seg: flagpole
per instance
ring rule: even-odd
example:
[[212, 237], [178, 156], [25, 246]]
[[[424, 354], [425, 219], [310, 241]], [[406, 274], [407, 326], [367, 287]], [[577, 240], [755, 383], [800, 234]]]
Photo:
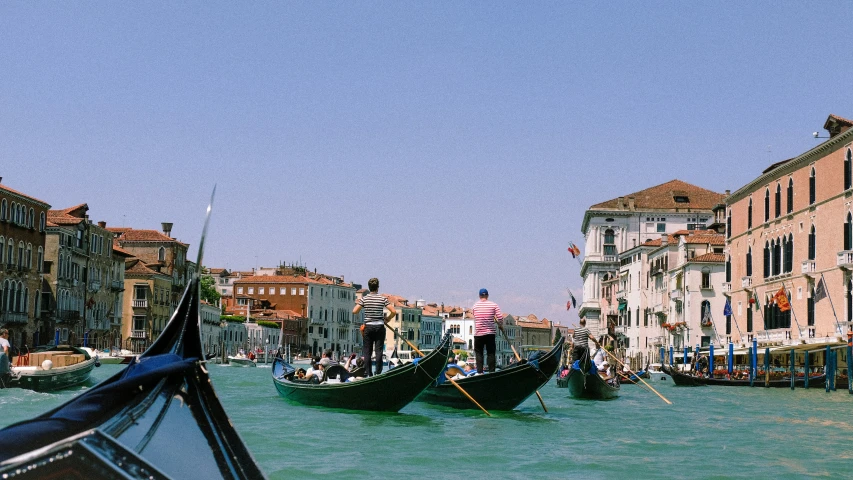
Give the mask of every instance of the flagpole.
[[[802, 334], [801, 333], [802, 331], [797, 318], [795, 310], [792, 305], [789, 296], [788, 300], [789, 306], [789, 308], [791, 311], [798, 329], [798, 333], [800, 333], [800, 337], [802, 338]], [[793, 282], [792, 282], [791, 287], [792, 289], [791, 290], [793, 294], [794, 287]], [[784, 281], [781, 285], [785, 286]]]
[[826, 283], [823, 273], [821, 273], [821, 278], [823, 282], [824, 286], [824, 290], [826, 294], [830, 301], [831, 306], [838, 330], [839, 334], [843, 334], [840, 323], [836, 314], [829, 290]]

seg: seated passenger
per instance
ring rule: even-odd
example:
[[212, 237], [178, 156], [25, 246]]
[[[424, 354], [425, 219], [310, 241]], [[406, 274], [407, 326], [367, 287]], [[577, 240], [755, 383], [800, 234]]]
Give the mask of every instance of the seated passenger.
[[313, 378], [317, 378], [317, 381], [322, 381], [323, 375], [323, 368], [320, 363], [320, 359], [315, 357], [312, 363], [311, 368], [307, 370], [304, 379], [309, 381]]

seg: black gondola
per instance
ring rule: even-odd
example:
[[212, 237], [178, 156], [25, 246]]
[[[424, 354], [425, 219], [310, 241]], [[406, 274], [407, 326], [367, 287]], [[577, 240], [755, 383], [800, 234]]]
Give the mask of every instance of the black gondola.
[[603, 400], [613, 399], [619, 397], [619, 384], [616, 378], [610, 381], [606, 381], [598, 374], [594, 365], [588, 358], [583, 363], [575, 361], [570, 368], [568, 375], [560, 379], [566, 386], [569, 390], [569, 394], [574, 398], [586, 399]]
[[342, 381], [341, 375], [347, 378], [348, 374], [344, 368], [337, 369], [330, 367], [325, 376], [335, 376], [333, 384], [329, 379], [321, 383], [301, 382], [294, 379], [295, 368], [280, 358], [275, 358], [272, 369], [272, 378], [279, 395], [288, 400], [304, 405], [355, 410], [397, 412], [413, 400], [439, 375], [446, 365], [450, 350], [452, 337], [446, 334], [439, 347], [414, 363], [408, 363], [386, 371], [381, 374], [349, 382]]
[[[77, 397], [52, 410], [33, 419], [8, 426], [0, 431], [0, 479], [10, 475], [17, 479], [56, 478], [199, 478], [251, 479], [264, 477], [224, 410], [215, 393], [204, 365], [199, 326], [199, 279], [197, 273], [187, 287], [170, 321], [153, 345], [123, 370]], [[199, 248], [198, 265], [201, 265], [204, 233]]]
[[[679, 372], [671, 367], [667, 367], [667, 372], [672, 378], [676, 385], [687, 386], [701, 386], [705, 385], [724, 386], [751, 386], [750, 379], [732, 379], [700, 377], [694, 376], [683, 372]], [[759, 374], [752, 383], [752, 386], [759, 387], [786, 388], [790, 388], [791, 384], [791, 377], [773, 378], [766, 382], [764, 376]], [[809, 376], [809, 387], [820, 388], [825, 387], [826, 375]], [[801, 388], [805, 386], [804, 376], [795, 378], [795, 387]]]
[[[504, 411], [514, 409], [548, 382], [557, 370], [563, 347], [563, 341], [537, 358], [528, 359], [491, 373], [472, 376], [456, 380], [457, 384], [461, 387], [485, 409]], [[418, 401], [447, 406], [460, 409], [474, 409], [479, 408], [449, 382], [441, 382], [440, 378], [418, 397]]]
[[642, 371], [632, 373], [622, 372], [616, 372], [619, 377], [619, 381], [620, 385], [625, 384], [635, 384], [640, 383], [640, 379], [649, 379], [649, 374], [644, 370], [640, 370]]

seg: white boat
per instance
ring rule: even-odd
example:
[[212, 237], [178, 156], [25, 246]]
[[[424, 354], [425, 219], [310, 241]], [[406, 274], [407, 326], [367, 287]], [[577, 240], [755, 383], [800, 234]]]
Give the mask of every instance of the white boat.
[[256, 367], [255, 361], [250, 359], [244, 355], [238, 355], [234, 356], [227, 356], [229, 364], [234, 366], [247, 367]]
[[661, 364], [655, 363], [648, 366], [649, 380], [657, 382], [670, 382], [672, 381], [669, 375], [662, 371]]

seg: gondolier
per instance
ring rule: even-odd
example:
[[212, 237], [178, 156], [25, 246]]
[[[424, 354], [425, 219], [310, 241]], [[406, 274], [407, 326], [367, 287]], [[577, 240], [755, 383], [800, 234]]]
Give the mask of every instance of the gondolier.
[[[386, 334], [386, 323], [396, 316], [396, 311], [387, 298], [378, 293], [379, 283], [378, 278], [371, 278], [368, 282], [369, 293], [358, 299], [352, 313], [357, 314], [364, 308], [364, 328], [363, 332], [364, 344], [363, 354], [365, 369], [365, 376], [368, 377], [374, 374], [371, 363], [371, 356], [375, 354], [376, 360], [376, 374], [380, 374], [382, 370], [382, 356]], [[386, 307], [388, 311], [388, 316], [384, 312]]]
[[488, 300], [489, 294], [487, 289], [483, 288], [479, 290], [479, 296], [480, 300], [472, 307], [472, 312], [475, 319], [475, 328], [474, 345], [477, 373], [480, 374], [484, 373], [483, 366], [483, 350], [486, 349], [486, 362], [488, 366], [489, 372], [493, 373], [496, 369], [496, 322], [502, 324], [503, 318], [500, 308], [497, 304]]
[[588, 342], [591, 341], [599, 348], [602, 346], [594, 338], [590, 336], [590, 332], [586, 327], [586, 320], [582, 317], [580, 320], [580, 328], [575, 329], [571, 339], [572, 351], [572, 361], [579, 360], [589, 355], [588, 351], [589, 349]]

